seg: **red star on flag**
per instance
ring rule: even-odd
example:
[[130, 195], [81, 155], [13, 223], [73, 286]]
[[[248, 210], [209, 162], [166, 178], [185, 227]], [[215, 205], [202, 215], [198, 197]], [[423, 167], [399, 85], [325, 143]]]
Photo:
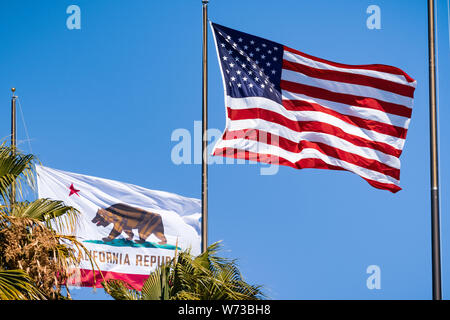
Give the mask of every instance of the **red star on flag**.
[[74, 194], [78, 195], [79, 196], [78, 192], [81, 191], [76, 189], [75, 189], [72, 183], [71, 186], [69, 188], [70, 190], [69, 197]]

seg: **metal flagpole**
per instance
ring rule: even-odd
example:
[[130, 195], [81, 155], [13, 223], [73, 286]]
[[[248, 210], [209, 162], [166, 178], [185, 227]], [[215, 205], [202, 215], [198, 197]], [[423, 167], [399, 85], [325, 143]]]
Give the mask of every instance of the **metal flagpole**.
[[[15, 96], [15, 88], [11, 88], [12, 93], [11, 102], [11, 143], [12, 155], [14, 156], [16, 152], [16, 100], [17, 96]], [[10, 202], [12, 206], [15, 202], [15, 194], [16, 196], [15, 187], [15, 183], [12, 183], [11, 187]]]
[[207, 97], [207, 48], [207, 10], [208, 0], [202, 0], [203, 26], [203, 37], [202, 60], [202, 252], [206, 251], [208, 240], [208, 203], [207, 199], [208, 191], [208, 185], [207, 181], [208, 173], [208, 166], [207, 161], [208, 157], [207, 150], [207, 102], [208, 104]]
[[435, 57], [435, 33], [434, 10], [434, 0], [428, 0], [428, 27], [429, 49], [429, 86], [430, 120], [430, 160], [431, 192], [431, 205], [432, 249], [432, 278], [433, 300], [442, 300], [441, 277], [440, 239], [439, 202], [439, 185], [438, 176], [437, 123], [436, 92], [436, 80]]

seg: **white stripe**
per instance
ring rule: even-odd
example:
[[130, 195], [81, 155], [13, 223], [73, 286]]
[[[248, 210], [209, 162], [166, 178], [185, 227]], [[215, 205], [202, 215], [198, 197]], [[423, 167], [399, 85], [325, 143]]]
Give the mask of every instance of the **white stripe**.
[[[278, 136], [282, 137], [291, 141], [297, 143], [303, 140], [313, 142], [318, 142], [326, 144], [333, 148], [337, 148], [343, 151], [349, 152], [363, 157], [381, 162], [394, 168], [400, 169], [400, 160], [396, 157], [368, 147], [357, 146], [346, 140], [333, 135], [314, 131], [297, 132], [278, 124], [260, 119], [253, 119], [251, 120], [239, 120], [229, 121], [227, 127], [228, 131], [234, 131], [250, 129], [255, 129], [265, 131]], [[260, 137], [260, 140], [264, 140], [264, 137]]]
[[387, 91], [367, 86], [342, 82], [320, 79], [309, 76], [299, 72], [283, 69], [282, 72], [281, 79], [284, 80], [315, 87], [321, 88], [332, 92], [336, 94], [347, 94], [364, 97], [372, 98], [390, 103], [406, 106], [411, 108], [413, 104], [413, 99]]
[[234, 98], [227, 96], [227, 105], [229, 108], [239, 110], [253, 108], [259, 108], [275, 112], [289, 119], [296, 121], [314, 121], [326, 123], [337, 127], [341, 129], [345, 132], [359, 137], [377, 142], [387, 143], [397, 149], [402, 150], [404, 143], [404, 139], [361, 128], [350, 124], [340, 119], [325, 113], [313, 111], [288, 111], [281, 105], [270, 99], [259, 97], [238, 98]]
[[364, 75], [395, 82], [399, 83], [413, 87], [416, 87], [416, 81], [412, 82], [408, 82], [403, 75], [399, 75], [378, 71], [363, 69], [354, 69], [342, 68], [331, 65], [326, 63], [313, 60], [290, 52], [284, 49], [283, 59], [293, 62], [299, 63], [315, 68], [325, 70], [332, 70], [344, 72]]
[[325, 155], [317, 150], [316, 149], [308, 148], [303, 149], [300, 153], [293, 153], [276, 146], [270, 145], [252, 140], [242, 139], [236, 139], [232, 140], [220, 140], [214, 149], [227, 148], [234, 148], [260, 154], [272, 155], [274, 156], [283, 158], [293, 163], [295, 163], [303, 159], [312, 158], [320, 159], [330, 165], [341, 167], [347, 170], [357, 174], [365, 178], [383, 183], [387, 183], [399, 185], [399, 180], [393, 178], [382, 173], [358, 166], [336, 158]]
[[373, 109], [356, 106], [349, 105], [317, 98], [308, 96], [303, 94], [293, 93], [288, 91], [282, 90], [282, 98], [285, 100], [297, 100], [306, 101], [311, 103], [315, 103], [344, 115], [355, 116], [364, 119], [376, 121], [395, 126], [403, 128], [408, 129], [410, 118], [392, 114], [384, 112], [380, 110]]

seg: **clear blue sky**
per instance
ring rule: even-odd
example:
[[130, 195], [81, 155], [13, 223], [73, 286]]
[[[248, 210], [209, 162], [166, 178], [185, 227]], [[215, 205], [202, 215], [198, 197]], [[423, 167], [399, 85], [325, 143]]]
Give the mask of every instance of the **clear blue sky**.
[[[209, 169], [209, 242], [223, 240], [224, 255], [237, 259], [245, 278], [251, 283], [264, 285], [269, 296], [274, 299], [431, 299], [430, 206], [429, 193], [427, 8], [425, 0], [367, 1], [363, 0], [325, 1], [211, 0], [208, 17], [215, 22], [278, 42], [319, 57], [348, 64], [390, 64], [402, 69], [418, 81], [411, 124], [402, 157], [401, 184], [403, 190], [395, 194], [370, 187], [364, 180], [351, 173], [309, 169], [299, 170], [283, 166], [276, 175], [261, 177], [258, 164], [212, 165]], [[2, 40], [0, 90], [1, 111], [0, 137], [8, 137], [10, 128], [9, 112], [10, 88], [15, 85], [24, 112], [33, 151], [45, 166], [112, 179], [199, 198], [201, 187], [201, 168], [200, 164], [176, 165], [171, 162], [172, 132], [180, 127], [194, 132], [194, 121], [201, 121], [201, 1], [96, 0], [58, 1], [2, 1], [0, 13], [0, 36]], [[450, 281], [448, 270], [450, 262], [449, 187], [450, 128], [443, 125], [450, 119], [448, 83], [450, 79], [448, 9], [446, 0], [437, 0], [438, 12], [440, 135], [440, 155], [443, 290], [445, 299], [449, 297]], [[222, 82], [211, 35], [209, 31], [209, 124], [211, 128], [224, 129], [225, 115]], [[366, 27], [367, 7], [373, 3], [381, 8], [381, 30], [370, 30]], [[68, 30], [66, 8], [75, 3], [81, 8], [81, 30]], [[368, 265], [378, 265], [381, 269], [381, 290], [369, 290], [366, 286]], [[76, 299], [100, 299], [108, 297], [100, 290], [83, 289], [72, 291]], [[18, 134], [21, 150], [31, 151], [19, 116]]]

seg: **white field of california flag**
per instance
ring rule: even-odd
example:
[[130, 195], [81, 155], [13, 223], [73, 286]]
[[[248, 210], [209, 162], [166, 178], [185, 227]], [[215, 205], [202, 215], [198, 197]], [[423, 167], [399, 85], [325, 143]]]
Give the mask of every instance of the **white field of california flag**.
[[[191, 249], [192, 254], [200, 254], [200, 231], [201, 203], [199, 199], [189, 198], [166, 192], [146, 189], [141, 187], [112, 180], [72, 173], [36, 165], [38, 192], [38, 197], [64, 201], [66, 205], [76, 208], [81, 212], [76, 228], [75, 235], [90, 252], [106, 280], [111, 279], [122, 279], [139, 290], [150, 273], [160, 264], [171, 259], [174, 255], [176, 246], [180, 249]], [[101, 287], [102, 276], [96, 271], [95, 283], [91, 264], [87, 256], [81, 258], [79, 277], [72, 280], [73, 285]]]

